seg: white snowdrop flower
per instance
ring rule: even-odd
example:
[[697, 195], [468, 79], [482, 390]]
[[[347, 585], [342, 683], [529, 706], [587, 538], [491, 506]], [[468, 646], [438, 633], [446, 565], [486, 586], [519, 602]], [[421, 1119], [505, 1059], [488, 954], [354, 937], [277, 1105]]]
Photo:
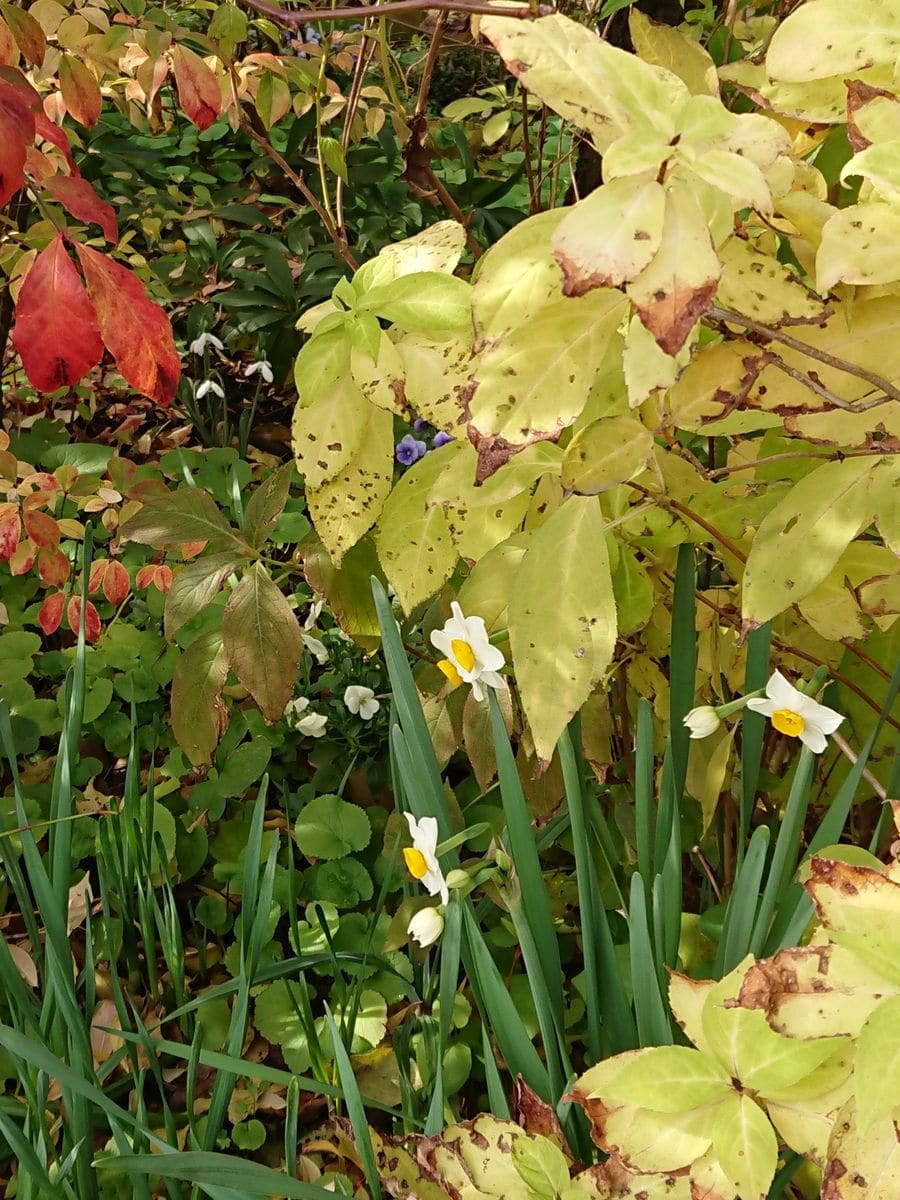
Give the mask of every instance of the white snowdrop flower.
[[404, 860], [411, 875], [422, 884], [431, 895], [440, 895], [442, 904], [446, 905], [449, 900], [449, 890], [436, 856], [438, 832], [437, 820], [433, 817], [425, 817], [417, 821], [411, 813], [404, 813], [414, 845], [403, 849]]
[[410, 920], [407, 927], [407, 934], [422, 948], [427, 948], [436, 942], [442, 934], [444, 926], [444, 920], [439, 908], [430, 906], [417, 911]]
[[367, 721], [374, 717], [380, 707], [380, 703], [375, 697], [373, 690], [367, 687], [359, 685], [351, 685], [346, 688], [344, 694], [344, 702], [349, 711]]
[[191, 352], [201, 357], [208, 346], [213, 346], [216, 350], [220, 352], [224, 350], [223, 342], [216, 336], [208, 332], [203, 332], [191, 343], [189, 348]]
[[721, 720], [715, 708], [711, 706], [706, 705], [694, 708], [687, 713], [683, 720], [683, 724], [690, 730], [690, 739], [703, 739], [714, 733], [721, 726]]
[[471, 683], [475, 701], [482, 701], [485, 695], [483, 684], [496, 689], [505, 689], [507, 685], [498, 672], [505, 662], [502, 652], [490, 643], [483, 618], [476, 616], [466, 618], [458, 602], [452, 601], [451, 606], [452, 616], [445, 624], [442, 630], [434, 630], [431, 635], [431, 643], [446, 656], [436, 665], [455, 687], [464, 682]]
[[224, 393], [221, 387], [214, 381], [210, 379], [206, 379], [201, 383], [197, 389], [196, 394], [197, 399], [201, 399], [209, 393], [211, 393], [220, 398], [224, 398]]
[[259, 360], [248, 365], [245, 369], [244, 373], [245, 377], [249, 378], [258, 373], [266, 384], [271, 384], [273, 381], [273, 372], [270, 363], [266, 360]]
[[790, 737], [797, 737], [814, 753], [821, 753], [827, 748], [827, 736], [835, 731], [844, 719], [839, 713], [817, 702], [790, 684], [779, 671], [775, 669], [766, 686], [766, 699], [752, 699], [747, 702], [747, 707], [766, 716], [780, 733]]

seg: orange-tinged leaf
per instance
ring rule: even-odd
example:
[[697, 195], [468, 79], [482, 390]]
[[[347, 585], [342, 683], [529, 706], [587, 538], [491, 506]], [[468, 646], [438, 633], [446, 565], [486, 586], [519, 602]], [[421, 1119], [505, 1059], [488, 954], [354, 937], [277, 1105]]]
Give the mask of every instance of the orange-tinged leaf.
[[98, 121], [102, 106], [102, 99], [98, 81], [81, 60], [66, 54], [61, 60], [59, 66], [59, 82], [63, 100], [70, 115], [81, 124], [89, 128], [93, 127]]
[[77, 383], [102, 358], [103, 346], [94, 309], [75, 267], [65, 250], [62, 235], [58, 236], [37, 256], [23, 282], [18, 298], [13, 343], [21, 358], [29, 380], [39, 390], [48, 392]]
[[22, 576], [30, 571], [35, 559], [35, 546], [29, 539], [22, 539], [9, 560], [10, 571], [13, 576]]
[[61, 587], [66, 583], [69, 573], [69, 560], [61, 550], [44, 548], [39, 551], [37, 556], [38, 572], [43, 582], [54, 586]]
[[101, 335], [127, 382], [136, 390], [163, 405], [168, 405], [175, 393], [180, 373], [180, 362], [174, 343], [170, 322], [162, 309], [149, 298], [142, 283], [133, 272], [89, 247], [79, 244], [76, 248], [96, 312]]
[[45, 185], [48, 192], [76, 219], [99, 225], [107, 240], [115, 244], [118, 240], [118, 230], [115, 212], [111, 205], [99, 197], [91, 184], [81, 176], [55, 175], [47, 180]]
[[55, 146], [60, 150], [72, 174], [77, 175], [78, 171], [72, 155], [68, 137], [64, 131], [47, 117], [43, 110], [39, 110], [34, 114], [35, 131], [36, 135]]
[[88, 583], [88, 591], [93, 594], [99, 591], [104, 579], [109, 562], [107, 559], [95, 559], [91, 564]]
[[4, 502], [0, 506], [0, 561], [8, 561], [14, 553], [18, 545], [21, 531], [21, 525], [18, 507], [15, 503]]
[[61, 536], [58, 524], [54, 518], [45, 513], [24, 507], [22, 517], [26, 533], [38, 548], [55, 548], [58, 544]]
[[121, 604], [130, 591], [130, 580], [126, 570], [120, 562], [114, 560], [109, 562], [108, 566], [103, 578], [102, 585], [104, 595], [109, 602], [115, 606]]
[[38, 614], [38, 622], [44, 634], [48, 636], [56, 631], [60, 625], [66, 597], [63, 592], [56, 592], [47, 596], [40, 607]]
[[175, 45], [170, 52], [180, 105], [190, 120], [202, 130], [207, 129], [221, 112], [222, 103], [219, 83], [214, 73], [199, 56], [182, 45]]
[[0, 7], [0, 11], [8, 24], [16, 41], [18, 48], [25, 59], [33, 66], [42, 66], [46, 48], [45, 35], [38, 21], [29, 13], [9, 3], [2, 3]]
[[40, 186], [44, 185], [47, 179], [52, 177], [56, 171], [56, 165], [47, 154], [33, 146], [26, 147], [25, 172], [29, 178]]
[[20, 56], [18, 47], [12, 31], [4, 18], [0, 15], [0, 65], [17, 66]]
[[[101, 622], [96, 608], [92, 602], [88, 600], [84, 611], [85, 633], [85, 640], [90, 643], [96, 642], [99, 638], [101, 631]], [[69, 599], [66, 609], [66, 615], [67, 623], [72, 632], [78, 634], [80, 625], [82, 604], [80, 596], [73, 596]]]
[[24, 182], [24, 168], [27, 146], [33, 142], [35, 129], [35, 120], [28, 88], [23, 78], [23, 87], [18, 86], [7, 78], [0, 78], [0, 207], [4, 206], [14, 193], [21, 188]]

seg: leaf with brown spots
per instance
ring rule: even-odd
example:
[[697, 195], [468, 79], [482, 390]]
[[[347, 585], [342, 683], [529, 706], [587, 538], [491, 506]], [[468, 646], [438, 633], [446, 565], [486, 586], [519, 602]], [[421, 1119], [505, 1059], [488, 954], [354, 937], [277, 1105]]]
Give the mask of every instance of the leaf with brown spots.
[[711, 304], [716, 293], [720, 272], [719, 260], [713, 247], [706, 219], [690, 188], [677, 182], [668, 190], [662, 238], [659, 250], [650, 264], [626, 286], [626, 292], [642, 322], [667, 354], [674, 355], [682, 348], [695, 324]]

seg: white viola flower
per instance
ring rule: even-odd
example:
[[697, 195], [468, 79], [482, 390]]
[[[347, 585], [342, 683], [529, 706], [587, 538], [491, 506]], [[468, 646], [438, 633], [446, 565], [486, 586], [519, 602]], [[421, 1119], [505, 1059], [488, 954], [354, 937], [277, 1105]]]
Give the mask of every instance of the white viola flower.
[[721, 726], [721, 718], [714, 707], [706, 705], [693, 708], [686, 715], [683, 720], [683, 724], [690, 730], [690, 739], [703, 739], [714, 733]]
[[463, 682], [471, 683], [475, 701], [483, 701], [485, 694], [483, 685], [497, 689], [505, 689], [507, 685], [497, 672], [506, 663], [502, 652], [490, 643], [483, 618], [477, 616], [465, 617], [458, 602], [453, 601], [451, 605], [452, 616], [445, 624], [442, 630], [434, 630], [431, 635], [431, 643], [446, 656], [437, 665], [454, 687]]
[[319, 665], [324, 665], [329, 660], [329, 653], [327, 648], [321, 640], [307, 633], [303, 633], [302, 636], [304, 644], [316, 660]]
[[218, 351], [223, 351], [224, 347], [222, 341], [214, 335], [208, 332], [203, 332], [191, 343], [189, 348], [191, 352], [199, 356], [203, 355], [207, 346], [212, 346]]
[[220, 398], [224, 398], [224, 393], [221, 387], [214, 381], [210, 379], [205, 379], [199, 386], [196, 391], [196, 398], [201, 399], [210, 392]]
[[303, 631], [309, 631], [315, 626], [324, 605], [324, 600], [318, 597], [311, 605], [303, 625]]
[[249, 378], [258, 373], [266, 384], [271, 384], [273, 381], [273, 373], [271, 365], [267, 360], [262, 360], [251, 363], [244, 370], [245, 377]]
[[351, 685], [346, 688], [344, 694], [344, 702], [349, 711], [367, 721], [374, 717], [380, 708], [380, 703], [376, 698], [372, 689], [361, 685]]
[[290, 726], [305, 736], [316, 738], [324, 735], [327, 719], [324, 715], [306, 711], [310, 705], [309, 699], [305, 697], [298, 697], [288, 703], [284, 711], [284, 716]]
[[409, 937], [417, 943], [422, 949], [429, 947], [437, 941], [443, 932], [444, 920], [439, 908], [430, 906], [422, 909], [415, 913], [408, 923], [407, 930]]
[[766, 699], [752, 699], [747, 702], [747, 707], [766, 716], [779, 732], [790, 737], [797, 737], [814, 753], [822, 753], [827, 747], [827, 736], [835, 731], [844, 719], [839, 713], [817, 702], [790, 684], [779, 671], [775, 669], [766, 686]]
[[404, 813], [414, 845], [403, 849], [404, 860], [411, 875], [423, 885], [430, 895], [440, 895], [442, 904], [446, 905], [449, 900], [449, 890], [436, 856], [438, 833], [437, 819], [430, 817], [425, 817], [417, 821], [411, 813]]

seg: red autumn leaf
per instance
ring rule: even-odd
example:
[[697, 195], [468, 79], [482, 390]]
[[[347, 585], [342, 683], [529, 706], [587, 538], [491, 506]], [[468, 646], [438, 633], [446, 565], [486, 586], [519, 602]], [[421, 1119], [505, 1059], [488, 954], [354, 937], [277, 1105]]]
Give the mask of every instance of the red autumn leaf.
[[174, 396], [180, 374], [180, 362], [174, 343], [170, 322], [162, 309], [149, 299], [143, 285], [133, 272], [87, 246], [75, 244], [95, 310], [101, 335], [124, 378], [136, 390], [164, 405], [168, 405]]
[[148, 588], [154, 581], [155, 577], [156, 567], [152, 564], [140, 568], [136, 575], [135, 584], [136, 587], [142, 589]]
[[10, 571], [13, 576], [20, 576], [28, 573], [33, 565], [35, 558], [35, 545], [27, 539], [22, 539], [9, 560]]
[[56, 146], [62, 153], [72, 174], [76, 176], [79, 172], [73, 159], [67, 134], [47, 117], [43, 110], [39, 110], [35, 115], [35, 131], [36, 135]]
[[63, 586], [67, 581], [69, 573], [69, 561], [65, 554], [58, 549], [41, 549], [37, 554], [38, 573], [43, 582], [59, 587]]
[[182, 45], [175, 45], [170, 52], [180, 104], [187, 117], [202, 130], [207, 129], [221, 112], [222, 104], [219, 82], [213, 72], [199, 56]]
[[10, 3], [0, 4], [0, 8], [11, 29], [19, 49], [26, 60], [33, 66], [42, 66], [45, 54], [46, 43], [43, 31], [38, 21], [30, 14]]
[[154, 585], [161, 593], [165, 594], [170, 591], [173, 581], [173, 574], [170, 568], [164, 564], [156, 568], [156, 575], [154, 581]]
[[54, 518], [43, 512], [31, 510], [27, 506], [23, 508], [22, 519], [26, 532], [33, 542], [40, 548], [55, 548], [59, 543], [61, 534], [58, 524]]
[[0, 508], [0, 561], [8, 561], [14, 553], [19, 541], [21, 530], [21, 525], [18, 506], [12, 503], [1, 503]]
[[26, 149], [34, 140], [35, 120], [29, 86], [22, 77], [22, 87], [3, 76], [0, 80], [0, 208], [23, 186]]
[[60, 626], [66, 595], [60, 591], [47, 596], [40, 607], [38, 614], [38, 622], [44, 634], [48, 636], [56, 631]]
[[[85, 640], [90, 643], [97, 642], [101, 632], [101, 622], [96, 608], [92, 602], [88, 601], [85, 607], [84, 615], [85, 625]], [[66, 609], [67, 624], [73, 633], [78, 633], [81, 619], [81, 598], [73, 595], [69, 600]]]
[[197, 556], [205, 548], [208, 543], [206, 540], [199, 541], [187, 542], [182, 544], [181, 549], [183, 559], [187, 561]]
[[89, 128], [93, 127], [98, 121], [102, 106], [102, 99], [98, 81], [81, 60], [67, 54], [62, 57], [59, 66], [59, 82], [63, 100], [68, 111], [75, 120]]
[[118, 240], [118, 230], [115, 212], [111, 205], [99, 197], [91, 184], [81, 176], [54, 175], [45, 182], [46, 190], [73, 216], [79, 220], [99, 225], [107, 240], [115, 244]]
[[109, 562], [102, 581], [103, 591], [106, 598], [112, 605], [117, 606], [123, 602], [130, 590], [130, 581], [127, 571], [120, 562], [114, 560]]
[[62, 386], [73, 386], [89, 370], [98, 363], [104, 351], [94, 309], [74, 264], [66, 252], [61, 233], [56, 238], [38, 255], [25, 277], [18, 298], [13, 343], [21, 358], [29, 381], [41, 391], [53, 391]]

